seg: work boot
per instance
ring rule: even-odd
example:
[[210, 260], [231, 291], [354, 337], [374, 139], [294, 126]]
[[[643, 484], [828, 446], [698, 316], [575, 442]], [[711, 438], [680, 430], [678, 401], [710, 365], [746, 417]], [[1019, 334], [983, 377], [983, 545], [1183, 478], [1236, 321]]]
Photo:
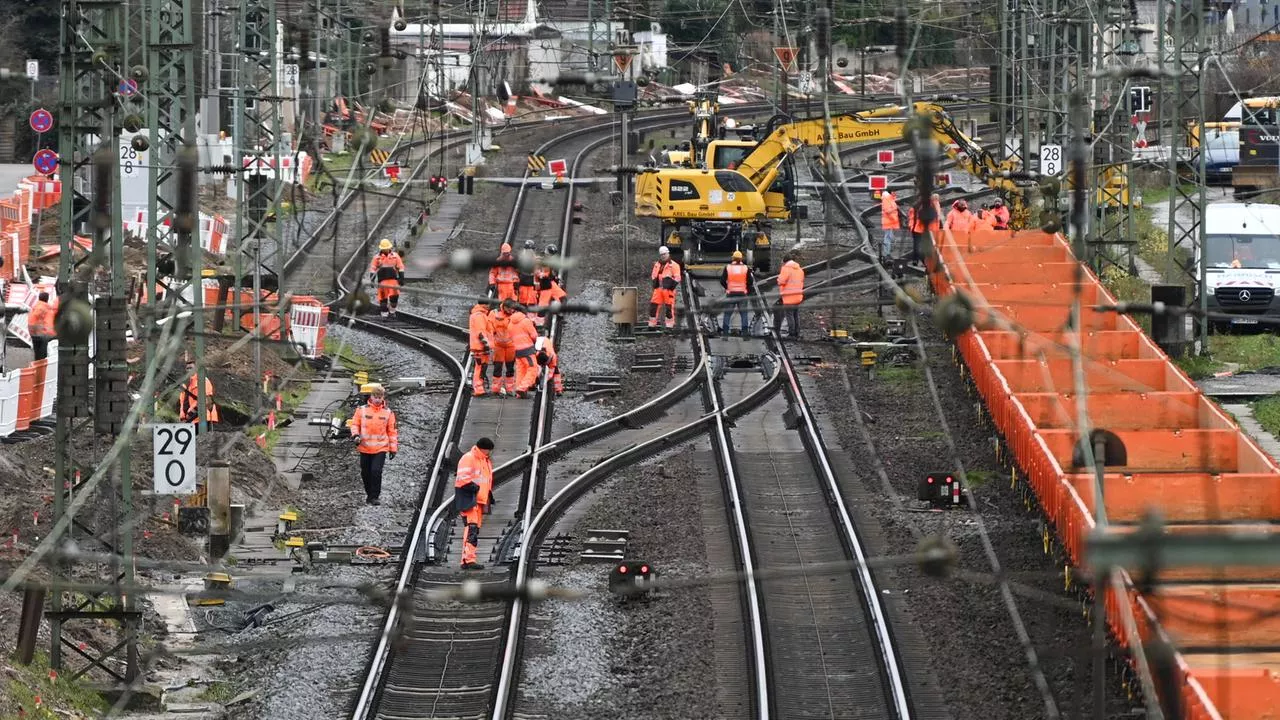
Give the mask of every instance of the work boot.
[[502, 385], [497, 391], [500, 396], [505, 398], [508, 394], [506, 386]]
[[528, 396], [528, 392], [524, 390], [518, 390], [514, 393], [517, 399], [526, 399]]
[[378, 506], [382, 503], [380, 503], [380, 498], [376, 497], [370, 501], [370, 504], [374, 506]]
[[465, 563], [461, 565], [461, 570], [481, 570], [485, 569], [485, 565], [475, 562]]

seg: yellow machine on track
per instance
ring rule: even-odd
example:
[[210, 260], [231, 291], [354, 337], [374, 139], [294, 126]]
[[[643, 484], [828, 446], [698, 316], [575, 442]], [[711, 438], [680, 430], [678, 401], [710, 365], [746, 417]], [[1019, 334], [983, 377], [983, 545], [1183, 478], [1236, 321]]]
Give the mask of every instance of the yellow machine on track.
[[[795, 182], [787, 162], [800, 148], [824, 146], [827, 142], [827, 124], [823, 118], [796, 120], [777, 115], [764, 127], [761, 140], [714, 140], [707, 144], [701, 167], [647, 168], [636, 177], [635, 216], [662, 219], [662, 237], [676, 258], [691, 264], [724, 262], [734, 250], [742, 250], [756, 269], [767, 272], [772, 264], [768, 231], [771, 221], [790, 221], [795, 207]], [[1007, 195], [1015, 223], [1027, 217], [1022, 188], [1012, 179], [1020, 170], [1015, 163], [999, 162], [985, 149], [961, 132], [943, 106], [922, 101], [909, 108], [897, 105], [831, 117], [831, 144], [844, 145], [902, 139], [911, 121], [917, 115], [925, 116], [933, 136], [961, 169]]]

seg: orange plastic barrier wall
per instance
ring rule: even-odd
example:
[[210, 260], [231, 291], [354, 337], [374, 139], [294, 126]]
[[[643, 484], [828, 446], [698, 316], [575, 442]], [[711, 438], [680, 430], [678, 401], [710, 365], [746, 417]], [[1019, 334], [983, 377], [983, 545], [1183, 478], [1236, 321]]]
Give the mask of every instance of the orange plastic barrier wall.
[[[1064, 238], [1037, 231], [980, 231], [937, 236], [938, 256], [930, 261], [930, 280], [939, 296], [962, 291], [976, 309], [977, 325], [955, 341], [990, 414], [1073, 562], [1083, 565], [1097, 505], [1092, 472], [1072, 466], [1082, 397], [1091, 427], [1110, 430], [1123, 441], [1127, 454], [1124, 466], [1108, 466], [1102, 482], [1110, 533], [1129, 533], [1152, 508], [1162, 513], [1172, 532], [1228, 532], [1241, 526], [1267, 533], [1280, 518], [1280, 467], [1162, 353], [1129, 317], [1089, 306], [1115, 303], [1092, 273], [1075, 261]], [[1280, 653], [1270, 652], [1280, 645], [1280, 558], [1275, 567], [1179, 568], [1161, 573], [1161, 582], [1149, 595], [1137, 595], [1128, 579], [1124, 596], [1107, 590], [1108, 622], [1114, 638], [1126, 649], [1135, 639], [1126, 631], [1121, 609], [1128, 604], [1143, 642], [1163, 637], [1179, 648], [1175, 677], [1185, 718], [1280, 719]], [[1067, 332], [1070, 306], [1077, 293], [1082, 303], [1081, 317], [1084, 394], [1080, 394], [1069, 350], [1077, 335]], [[1216, 627], [1225, 617], [1229, 631]]]

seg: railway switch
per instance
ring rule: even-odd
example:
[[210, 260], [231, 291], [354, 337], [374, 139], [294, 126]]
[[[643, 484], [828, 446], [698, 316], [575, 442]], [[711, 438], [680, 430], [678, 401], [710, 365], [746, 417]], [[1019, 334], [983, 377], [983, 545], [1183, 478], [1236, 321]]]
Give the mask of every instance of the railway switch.
[[918, 500], [929, 502], [933, 507], [956, 507], [967, 506], [968, 502], [967, 494], [963, 490], [962, 484], [953, 473], [931, 473], [922, 478], [918, 485]]
[[649, 595], [652, 591], [652, 585], [656, 580], [657, 574], [653, 567], [647, 562], [632, 560], [618, 563], [610, 573], [609, 582], [609, 589], [612, 594], [622, 596]]

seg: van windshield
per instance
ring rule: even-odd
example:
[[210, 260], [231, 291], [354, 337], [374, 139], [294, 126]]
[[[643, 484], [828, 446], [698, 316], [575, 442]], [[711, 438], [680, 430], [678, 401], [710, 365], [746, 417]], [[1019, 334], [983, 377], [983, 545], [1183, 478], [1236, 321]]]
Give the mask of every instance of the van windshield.
[[1250, 235], [1207, 235], [1206, 240], [1206, 257], [1210, 267], [1224, 268], [1280, 269], [1280, 236]]

